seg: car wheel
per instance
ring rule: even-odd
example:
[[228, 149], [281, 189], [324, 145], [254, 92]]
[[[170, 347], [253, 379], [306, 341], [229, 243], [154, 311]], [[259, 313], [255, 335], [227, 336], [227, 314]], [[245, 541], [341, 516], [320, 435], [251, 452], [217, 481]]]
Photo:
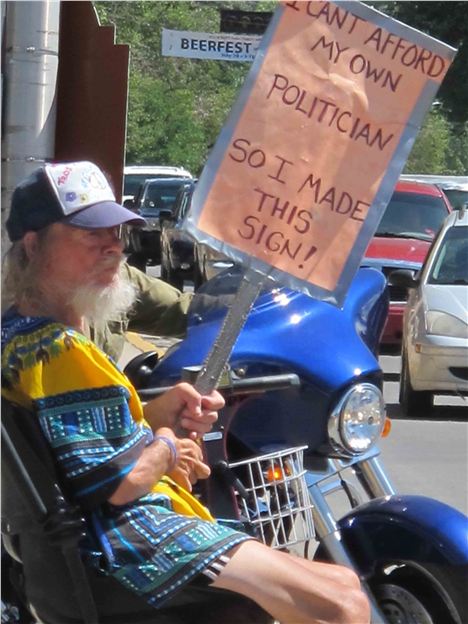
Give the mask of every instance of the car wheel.
[[463, 585], [449, 569], [442, 579], [438, 570], [429, 563], [416, 569], [409, 565], [397, 568], [387, 575], [383, 574], [370, 582], [376, 600], [386, 619], [389, 624], [460, 624], [466, 621], [467, 609]]
[[[371, 577], [367, 577], [367, 584], [388, 624], [463, 624], [467, 623], [466, 582], [466, 566], [445, 566], [442, 573], [441, 567], [432, 563], [431, 557], [434, 553], [430, 550], [430, 555], [426, 552], [421, 560], [418, 555], [415, 561], [402, 562], [399, 558], [378, 563]], [[322, 543], [314, 556], [314, 560], [325, 562], [332, 561]]]
[[137, 268], [143, 272], [146, 272], [146, 267], [147, 261], [146, 256], [143, 255], [138, 253], [131, 253], [127, 258], [127, 262], [128, 264]]
[[400, 397], [399, 397], [401, 408], [406, 415], [416, 414], [420, 415], [430, 412], [432, 408], [433, 396], [430, 391], [418, 391], [414, 390], [411, 384], [407, 355], [404, 351], [402, 354], [402, 366], [400, 380]]

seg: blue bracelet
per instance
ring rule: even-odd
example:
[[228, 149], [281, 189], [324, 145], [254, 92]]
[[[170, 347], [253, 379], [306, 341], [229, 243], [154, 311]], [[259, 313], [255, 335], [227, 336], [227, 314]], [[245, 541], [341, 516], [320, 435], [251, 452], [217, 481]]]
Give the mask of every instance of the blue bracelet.
[[168, 468], [167, 472], [171, 472], [175, 467], [177, 463], [178, 459], [178, 455], [177, 450], [175, 443], [171, 439], [166, 436], [159, 435], [155, 435], [153, 441], [153, 442], [160, 441], [165, 443], [169, 449], [171, 456], [171, 463]]

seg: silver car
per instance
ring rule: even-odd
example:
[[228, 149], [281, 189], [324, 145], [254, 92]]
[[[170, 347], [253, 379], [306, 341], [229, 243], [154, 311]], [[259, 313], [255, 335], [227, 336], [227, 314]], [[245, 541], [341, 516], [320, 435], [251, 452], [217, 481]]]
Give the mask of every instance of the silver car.
[[408, 271], [396, 271], [390, 275], [392, 284], [408, 288], [410, 292], [403, 322], [402, 365], [400, 384], [400, 404], [407, 414], [420, 414], [428, 411], [432, 408], [434, 394], [468, 394], [468, 211], [463, 209], [449, 214], [438, 234], [420, 272], [415, 277]]

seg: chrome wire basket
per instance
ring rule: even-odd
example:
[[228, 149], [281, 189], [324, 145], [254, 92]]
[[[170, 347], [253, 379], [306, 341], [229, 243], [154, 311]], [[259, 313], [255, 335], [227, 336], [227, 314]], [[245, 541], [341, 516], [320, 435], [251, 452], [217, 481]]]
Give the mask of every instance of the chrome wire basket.
[[312, 514], [312, 506], [306, 484], [303, 462], [303, 454], [307, 446], [302, 446], [277, 451], [229, 464], [244, 487], [242, 492], [235, 489], [235, 493], [239, 507], [245, 517], [254, 527], [258, 538], [274, 548], [283, 548], [314, 538], [314, 528]]

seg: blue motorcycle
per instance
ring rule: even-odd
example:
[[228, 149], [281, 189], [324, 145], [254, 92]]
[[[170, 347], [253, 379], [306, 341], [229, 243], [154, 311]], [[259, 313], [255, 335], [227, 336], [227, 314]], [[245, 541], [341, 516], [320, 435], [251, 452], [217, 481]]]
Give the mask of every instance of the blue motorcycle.
[[[396, 624], [462, 624], [468, 622], [466, 594], [468, 562], [467, 518], [443, 503], [421, 496], [397, 495], [379, 459], [379, 440], [388, 427], [382, 393], [383, 377], [376, 355], [388, 307], [385, 278], [375, 269], [360, 269], [353, 281], [342, 309], [279, 286], [264, 290], [255, 303], [234, 348], [220, 386], [227, 402], [215, 428], [204, 437], [204, 450], [213, 475], [198, 486], [198, 494], [216, 516], [238, 522], [269, 545], [319, 559], [351, 566], [360, 575], [374, 608], [374, 621]], [[234, 298], [242, 274], [235, 267], [209, 281], [197, 293], [192, 303], [187, 338], [173, 347], [157, 362], [154, 354], [140, 356], [126, 367], [144, 400], [180, 379], [197, 373], [219, 331], [228, 305]]]

